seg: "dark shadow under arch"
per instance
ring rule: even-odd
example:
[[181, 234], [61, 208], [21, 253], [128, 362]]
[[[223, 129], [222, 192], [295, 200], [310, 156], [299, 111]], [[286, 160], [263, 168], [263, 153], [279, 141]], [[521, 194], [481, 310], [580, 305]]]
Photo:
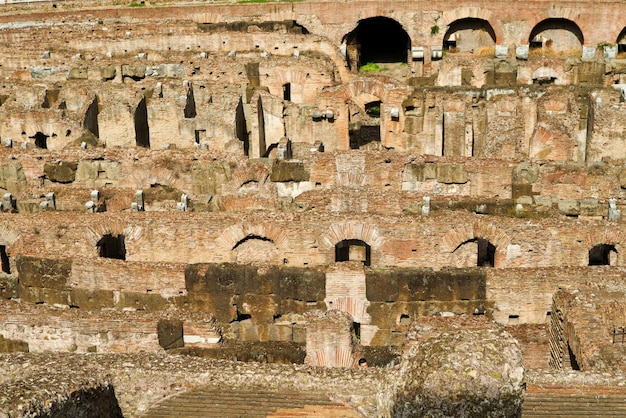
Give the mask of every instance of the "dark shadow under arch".
[[124, 260], [126, 259], [125, 238], [123, 234], [114, 235], [110, 234], [106, 234], [100, 239], [96, 245], [98, 249], [99, 256], [103, 258], [107, 258]]
[[346, 239], [339, 242], [335, 245], [335, 262], [356, 261], [361, 261], [366, 266], [371, 266], [371, 246], [364, 241], [357, 239]]
[[584, 44], [584, 37], [578, 25], [574, 22], [570, 20], [562, 18], [549, 18], [538, 23], [532, 30], [529, 37], [529, 44], [531, 49], [538, 48], [554, 48], [557, 52], [568, 48], [560, 48], [559, 45], [563, 42], [561, 37], [555, 37], [558, 39], [552, 39], [552, 37], [544, 41], [539, 39], [543, 33], [549, 34], [564, 31], [563, 35], [570, 34], [576, 37], [581, 48]]
[[344, 37], [344, 41], [347, 45], [348, 64], [350, 69], [355, 70], [368, 62], [379, 63], [407, 62], [409, 52], [411, 45], [411, 41], [409, 36], [400, 23], [393, 19], [385, 17], [379, 16], [361, 20], [355, 29]]
[[615, 246], [610, 244], [598, 244], [593, 247], [589, 250], [588, 261], [588, 266], [607, 265], [611, 265], [611, 254], [613, 253], [617, 256], [617, 250]]
[[244, 243], [251, 240], [257, 240], [274, 243], [272, 239], [262, 236], [251, 234], [250, 234], [245, 237], [241, 239], [233, 246], [232, 250], [234, 250]]
[[464, 245], [470, 243], [477, 243], [477, 267], [495, 267], [495, 262], [496, 246], [486, 239], [480, 238], [473, 238], [462, 243], [453, 251], [455, 251]]
[[481, 49], [490, 48], [494, 48], [496, 43], [496, 35], [494, 29], [487, 20], [475, 18], [464, 18], [455, 21], [450, 24], [443, 39], [443, 47], [447, 50], [457, 50], [460, 52], [467, 52], [480, 53]]

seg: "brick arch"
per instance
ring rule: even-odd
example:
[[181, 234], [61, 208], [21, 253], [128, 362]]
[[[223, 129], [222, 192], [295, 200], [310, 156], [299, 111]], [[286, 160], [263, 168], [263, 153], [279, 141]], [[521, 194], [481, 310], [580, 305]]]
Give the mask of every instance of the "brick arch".
[[330, 96], [331, 95], [335, 98], [340, 97], [344, 102], [348, 100], [364, 94], [377, 97], [383, 103], [392, 103], [400, 105], [401, 101], [400, 97], [405, 97], [404, 92], [399, 90], [405, 90], [408, 95], [409, 89], [404, 86], [394, 86], [390, 88], [389, 80], [381, 80], [380, 78], [364, 77], [359, 77], [349, 82], [337, 87], [324, 89], [324, 92]]
[[597, 230], [597, 229], [587, 233], [583, 238], [583, 242], [587, 249], [588, 250], [596, 245], [601, 244], [606, 244], [613, 245], [617, 248], [621, 248], [626, 241], [626, 235], [622, 232], [616, 229], [603, 229]]
[[587, 38], [586, 33], [593, 31], [584, 25], [583, 19], [580, 18], [580, 12], [573, 9], [556, 7], [549, 9], [547, 15], [533, 15], [534, 20], [526, 20], [527, 32], [522, 40], [524, 44], [529, 40], [531, 34], [539, 24], [550, 19], [561, 19], [566, 20], [576, 26], [581, 33], [583, 38], [581, 44], [584, 45]]
[[6, 224], [0, 224], [0, 245], [9, 246], [16, 242], [20, 237], [20, 233], [16, 230]]
[[330, 225], [327, 232], [321, 237], [321, 243], [328, 249], [334, 248], [336, 244], [344, 240], [357, 239], [365, 242], [373, 249], [379, 249], [383, 242], [383, 238], [375, 225], [359, 222], [338, 222]]
[[487, 240], [496, 247], [496, 254], [505, 252], [507, 246], [511, 243], [511, 239], [505, 231], [486, 222], [478, 221], [458, 228], [452, 229], [445, 234], [442, 241], [450, 253], [454, 252], [459, 246], [468, 241], [473, 239], [480, 238]]
[[239, 242], [248, 237], [253, 236], [262, 237], [272, 241], [277, 248], [286, 247], [288, 246], [288, 237], [284, 228], [271, 224], [242, 223], [242, 224], [233, 225], [225, 229], [216, 239], [216, 244], [221, 247], [230, 250], [234, 248]]
[[495, 34], [496, 39], [495, 40], [496, 44], [504, 38], [503, 33], [499, 25], [495, 24], [496, 21], [493, 17], [493, 13], [490, 9], [479, 7], [465, 6], [442, 12], [442, 17], [445, 27], [445, 31], [443, 27], [439, 32], [439, 36], [443, 41], [443, 37], [452, 23], [458, 20], [465, 19], [480, 19], [488, 22]]
[[93, 246], [95, 247], [103, 236], [108, 234], [113, 235], [118, 235], [123, 234], [126, 241], [137, 241], [141, 239], [143, 235], [143, 228], [140, 226], [126, 226], [120, 221], [117, 222], [101, 223], [88, 227], [85, 236], [86, 240]]
[[400, 20], [394, 17], [389, 16], [382, 14], [377, 10], [366, 8], [359, 11], [359, 20], [355, 21], [352, 25], [349, 26], [347, 31], [342, 37], [342, 43], [348, 36], [348, 35], [354, 31], [362, 21], [369, 19], [378, 17], [385, 18], [392, 20], [398, 23], [405, 32], [409, 38], [412, 46], [413, 44], [413, 40], [410, 35], [410, 32], [404, 23]]

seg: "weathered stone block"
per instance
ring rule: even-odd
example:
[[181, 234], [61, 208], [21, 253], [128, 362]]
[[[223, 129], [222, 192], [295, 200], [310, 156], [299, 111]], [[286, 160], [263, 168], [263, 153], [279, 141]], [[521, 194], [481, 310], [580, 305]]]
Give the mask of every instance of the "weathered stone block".
[[86, 68], [81, 68], [73, 67], [69, 72], [68, 76], [68, 80], [84, 80], [88, 79], [88, 69]]
[[101, 290], [79, 289], [74, 288], [70, 294], [70, 305], [83, 309], [98, 309], [106, 307], [115, 307], [113, 291], [109, 290]]
[[49, 180], [53, 182], [64, 183], [70, 183], [75, 181], [78, 164], [77, 162], [69, 161], [62, 161], [58, 163], [46, 163], [44, 166], [44, 172], [46, 176]]
[[442, 183], [451, 184], [463, 184], [469, 181], [468, 173], [462, 165], [458, 164], [437, 164], [437, 181]]
[[280, 160], [274, 160], [270, 177], [270, 180], [274, 182], [296, 182], [309, 181], [310, 177], [310, 173], [305, 169], [304, 163], [300, 162]]
[[102, 80], [111, 80], [115, 78], [117, 73], [116, 67], [112, 66], [111, 67], [107, 67], [101, 68], [100, 72]]
[[27, 181], [22, 165], [16, 161], [4, 161], [0, 163], [0, 188], [4, 189], [11, 193], [16, 195], [19, 194], [22, 189], [26, 187]]
[[579, 215], [580, 211], [580, 206], [578, 200], [568, 199], [563, 199], [558, 201], [558, 209], [562, 214], [569, 215]]
[[231, 179], [232, 175], [230, 166], [218, 162], [212, 163], [201, 163], [197, 162], [192, 165], [191, 170], [192, 187], [195, 194], [206, 195], [217, 195], [221, 194], [223, 184]]
[[5, 339], [0, 333], [0, 353], [28, 352], [29, 352], [29, 347], [28, 342], [19, 340]]
[[160, 294], [151, 294], [135, 292], [122, 292], [119, 297], [119, 301], [117, 305], [117, 309], [132, 308], [139, 310], [150, 311], [158, 311], [167, 309], [169, 305], [165, 299]]
[[128, 77], [136, 80], [145, 78], [146, 70], [146, 66], [140, 65], [122, 65], [121, 69], [123, 77]]
[[48, 259], [19, 255], [16, 257], [16, 264], [18, 272], [20, 283], [24, 286], [55, 289], [66, 289], [68, 280], [71, 273], [71, 260], [63, 259]]
[[88, 181], [97, 179], [98, 175], [98, 171], [92, 162], [88, 161], [78, 161], [77, 169], [75, 177], [75, 181]]
[[162, 347], [167, 350], [184, 346], [183, 333], [183, 322], [178, 319], [165, 319], [159, 319], [157, 326], [157, 333], [159, 344]]

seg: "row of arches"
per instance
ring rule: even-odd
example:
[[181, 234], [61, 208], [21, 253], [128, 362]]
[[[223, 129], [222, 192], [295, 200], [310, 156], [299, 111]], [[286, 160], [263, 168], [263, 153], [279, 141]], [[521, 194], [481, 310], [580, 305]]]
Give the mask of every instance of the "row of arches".
[[[478, 267], [496, 267], [496, 246], [486, 238], [472, 238], [460, 244], [454, 249], [453, 253], [460, 253], [462, 257], [467, 257], [474, 260], [467, 265], [474, 265]], [[343, 239], [335, 244], [334, 249], [335, 256], [333, 261], [338, 262], [356, 261], [361, 262], [366, 266], [371, 266], [371, 245], [360, 239]], [[105, 234], [96, 244], [99, 257], [122, 260], [126, 259], [125, 234]], [[273, 239], [264, 236], [249, 234], [235, 243], [231, 250], [235, 251], [250, 248], [254, 253], [255, 260], [238, 260], [241, 261], [253, 261], [264, 260], [263, 253], [268, 251], [275, 252], [275, 244]], [[588, 255], [588, 266], [617, 265], [617, 250], [614, 244], [597, 244], [590, 249]], [[5, 247], [0, 245], [0, 254], [2, 261], [2, 271], [10, 275], [10, 268]]]
[[[342, 40], [346, 47], [346, 52], [349, 68], [356, 70], [369, 63], [407, 62], [410, 58], [411, 50], [411, 40], [407, 32], [398, 21], [387, 17], [377, 16], [359, 21], [355, 29], [346, 35]], [[451, 22], [443, 36], [443, 51], [493, 55], [495, 46], [500, 41], [491, 23], [484, 19], [469, 17], [459, 19]], [[556, 53], [564, 53], [572, 51], [580, 52], [585, 41], [581, 29], [574, 21], [564, 18], [548, 18], [538, 23], [530, 32], [527, 41], [530, 49]], [[615, 40], [620, 52], [626, 52], [626, 28], [624, 28]], [[436, 36], [440, 29], [436, 24], [431, 27], [431, 34]]]

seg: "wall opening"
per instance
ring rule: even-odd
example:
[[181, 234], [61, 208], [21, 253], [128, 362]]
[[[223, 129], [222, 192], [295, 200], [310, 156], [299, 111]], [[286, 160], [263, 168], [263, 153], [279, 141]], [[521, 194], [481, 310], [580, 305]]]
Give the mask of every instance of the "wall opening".
[[264, 113], [262, 100], [260, 95], [258, 98], [258, 107], [257, 111], [258, 115], [258, 125], [259, 147], [259, 156], [263, 156], [265, 154], [266, 150], [265, 126]]
[[114, 235], [110, 234], [106, 234], [100, 239], [96, 245], [98, 249], [99, 256], [103, 258], [107, 258], [124, 260], [126, 259], [125, 238], [123, 234]]
[[244, 154], [247, 156], [249, 155], [249, 135], [246, 122], [243, 105], [243, 101], [241, 97], [240, 97], [235, 113], [235, 133], [238, 140], [242, 142]]
[[397, 21], [386, 17], [374, 17], [359, 21], [357, 27], [351, 32], [345, 36], [343, 40], [347, 45], [347, 55], [348, 65], [351, 70], [355, 70], [368, 63], [406, 63], [411, 45], [409, 37], [407, 33]]
[[200, 144], [207, 141], [207, 139], [206, 130], [195, 130], [195, 142], [196, 144]]
[[533, 29], [529, 37], [529, 45], [532, 54], [547, 55], [553, 54], [579, 56], [581, 53], [584, 42], [583, 34], [577, 24], [567, 19], [557, 18], [552, 18], [541, 21]]
[[44, 108], [48, 109], [55, 105], [55, 104], [58, 100], [60, 92], [60, 90], [58, 89], [49, 89], [51, 90], [46, 90], [43, 103], [42, 103], [41, 107]]
[[578, 363], [575, 355], [571, 349], [570, 345], [568, 344], [567, 350], [568, 348], [569, 362], [570, 367], [571, 365], [571, 370], [578, 371], [580, 371], [580, 367]]
[[261, 236], [251, 234], [247, 236], [238, 241], [233, 247], [232, 250], [236, 249], [243, 244], [251, 240], [257, 240], [274, 243], [272, 242], [275, 242], [269, 238]]
[[362, 240], [354, 239], [345, 239], [336, 244], [335, 249], [335, 262], [356, 261], [361, 261], [366, 266], [371, 266], [371, 246]]
[[626, 26], [620, 33], [617, 38], [616, 43], [618, 50], [618, 54], [621, 55], [617, 58], [623, 58], [626, 54]]
[[33, 136], [29, 138], [34, 139], [35, 146], [42, 149], [47, 149], [47, 140], [49, 136], [42, 133], [42, 132], [38, 132]]
[[6, 250], [6, 246], [2, 245], [0, 245], [0, 257], [2, 272], [7, 274], [11, 274], [10, 264], [10, 260], [8, 254]]
[[99, 138], [99, 128], [98, 121], [99, 107], [99, 103], [96, 95], [86, 111], [83, 126], [97, 138]]
[[592, 247], [589, 251], [588, 264], [589, 266], [606, 265], [616, 265], [617, 257], [617, 251], [614, 245], [606, 244], [599, 244]]
[[283, 100], [287, 101], [291, 101], [291, 83], [286, 83], [282, 86], [283, 92]]
[[455, 21], [451, 23], [443, 39], [443, 45], [444, 49], [450, 52], [472, 53], [479, 55], [495, 55], [495, 50], [496, 38], [494, 30], [488, 21], [482, 19], [472, 18], [463, 18]]
[[364, 104], [363, 110], [354, 103], [349, 103], [350, 110], [349, 115], [350, 120], [349, 129], [349, 141], [351, 149], [365, 149], [378, 148], [381, 142], [380, 123], [381, 105], [381, 101], [375, 100]]
[[134, 115], [135, 134], [136, 142], [136, 146], [150, 148], [150, 140], [148, 120], [147, 105], [145, 95], [137, 106]]
[[193, 89], [191, 87], [187, 90], [186, 103], [184, 110], [184, 118], [195, 118], [197, 114], [196, 111], [196, 106]]
[[459, 245], [454, 251], [460, 259], [461, 264], [456, 267], [469, 267], [473, 265], [480, 267], [491, 267], [495, 266], [495, 261], [496, 247], [486, 239], [480, 238], [475, 238], [466, 241]]

